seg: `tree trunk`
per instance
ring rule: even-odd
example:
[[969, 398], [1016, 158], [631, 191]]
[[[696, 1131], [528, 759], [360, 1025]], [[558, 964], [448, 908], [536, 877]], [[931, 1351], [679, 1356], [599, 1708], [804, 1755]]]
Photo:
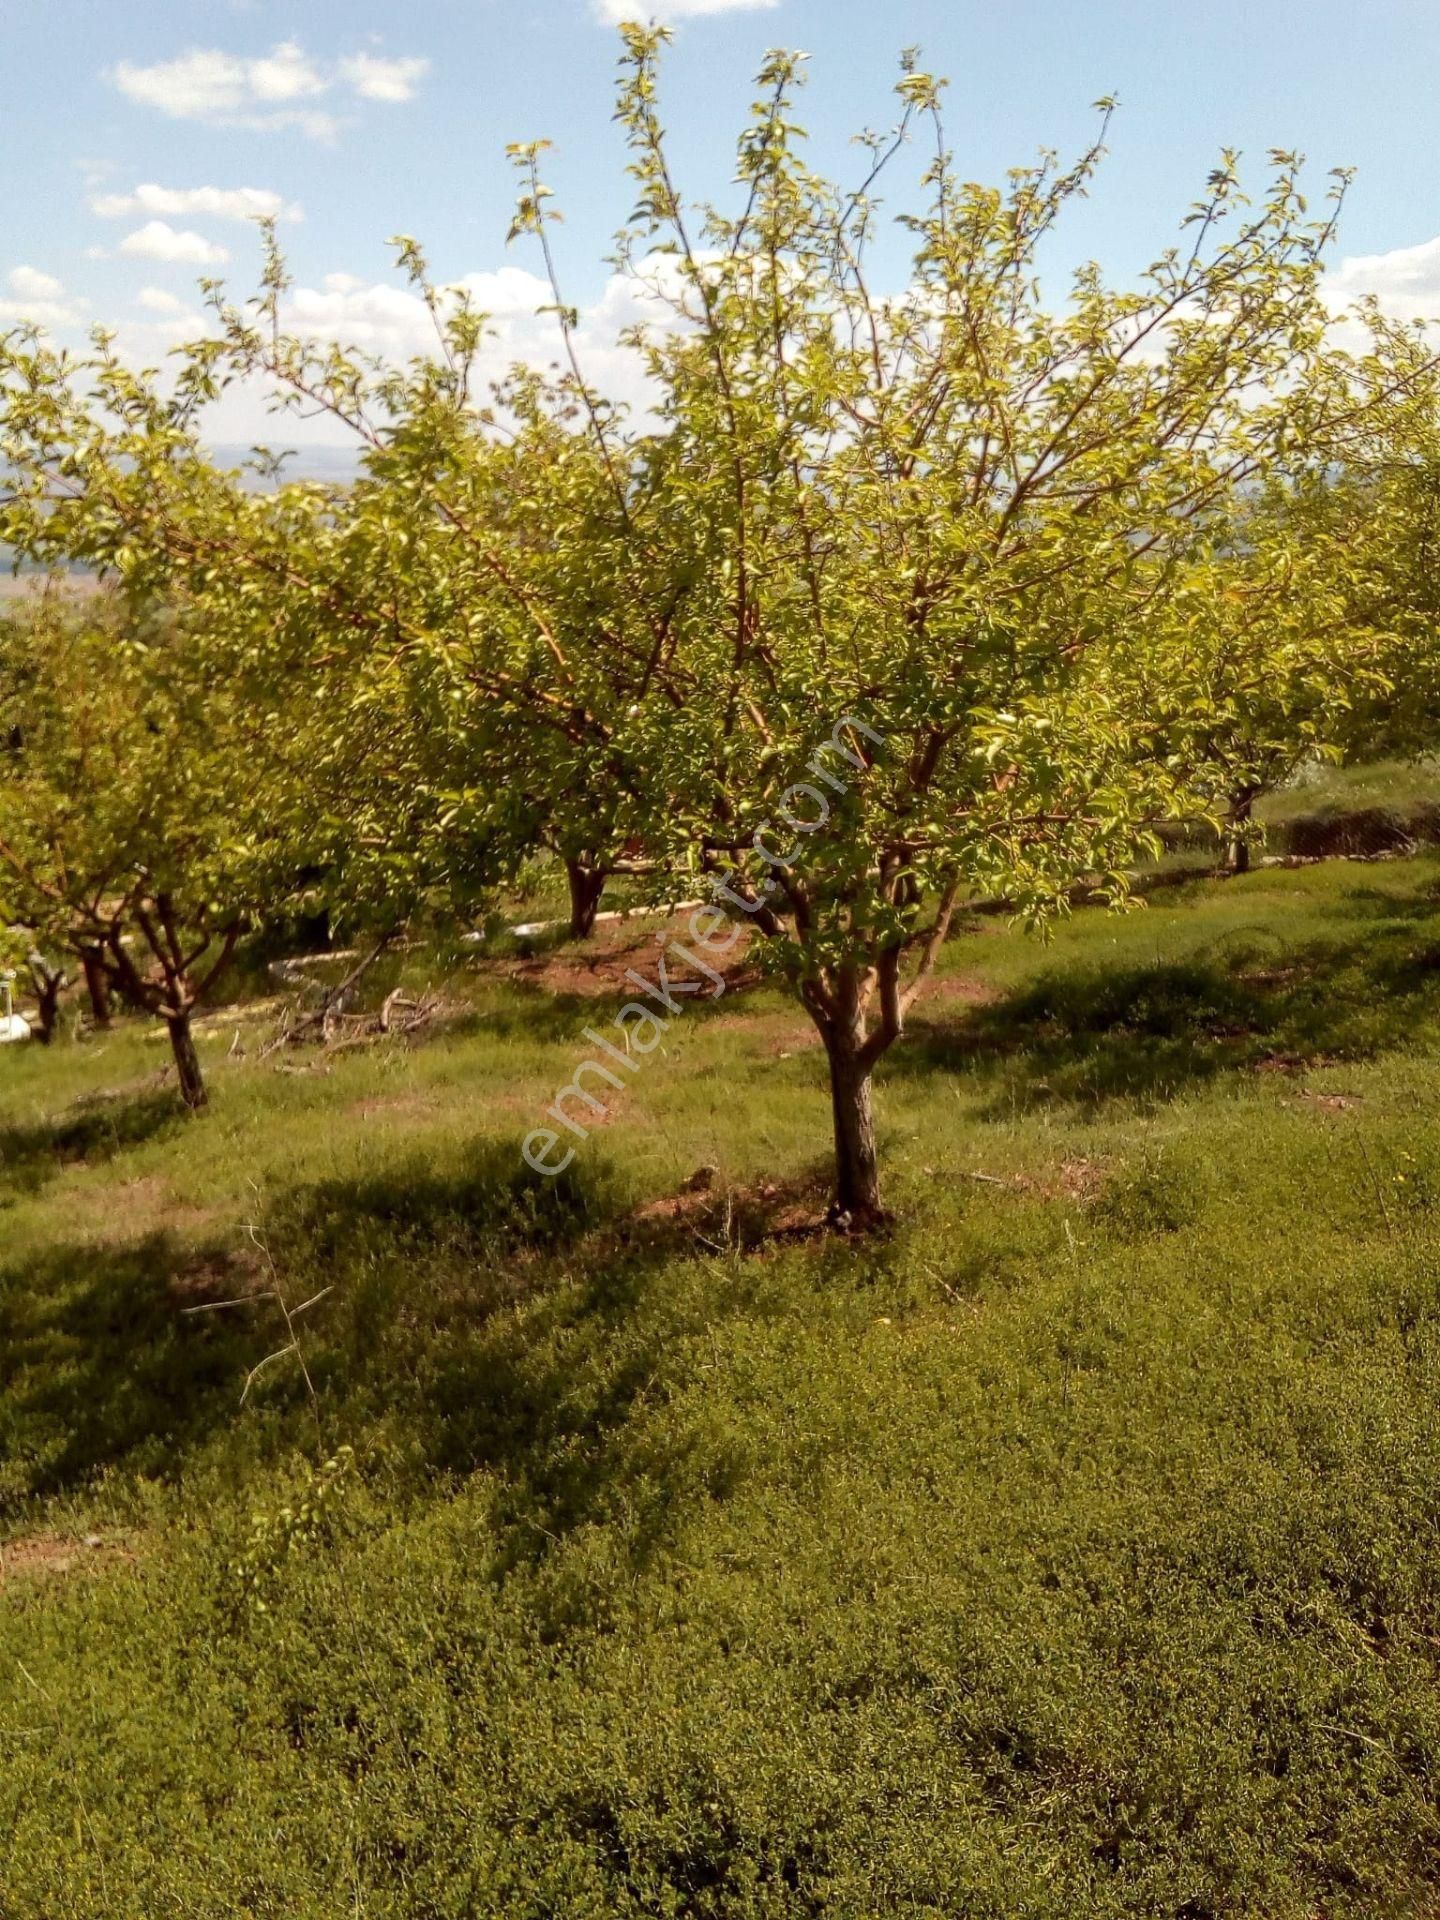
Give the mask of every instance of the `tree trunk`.
[[593, 931], [600, 902], [608, 876], [607, 870], [590, 866], [581, 860], [566, 859], [566, 868], [570, 894], [570, 937], [576, 939], [588, 938]]
[[872, 1068], [859, 1060], [855, 1046], [847, 1035], [826, 1036], [831, 1090], [835, 1153], [835, 1194], [831, 1214], [832, 1222], [856, 1230], [865, 1231], [883, 1222], [872, 1094]]
[[48, 1045], [52, 1042], [58, 1021], [59, 997], [62, 984], [62, 976], [36, 976], [35, 985], [38, 1023], [35, 1029], [35, 1037], [43, 1044]]
[[88, 948], [82, 952], [81, 961], [92, 1012], [93, 1022], [97, 1029], [107, 1029], [111, 1023], [111, 1006], [109, 984], [100, 951]]
[[191, 1027], [191, 1016], [188, 1010], [182, 1013], [167, 1012], [166, 1016], [182, 1101], [192, 1113], [201, 1111], [207, 1104], [208, 1097]]
[[1225, 871], [1235, 877], [1249, 872], [1251, 863], [1249, 840], [1244, 830], [1251, 818], [1255, 796], [1253, 792], [1243, 791], [1233, 799], [1229, 816], [1231, 829], [1226, 850]]
[[31, 1031], [42, 1044], [48, 1045], [52, 1042], [58, 1022], [60, 996], [68, 983], [63, 968], [51, 966], [42, 954], [37, 951], [28, 956], [28, 967], [32, 989], [36, 997], [37, 1009], [36, 1023]]

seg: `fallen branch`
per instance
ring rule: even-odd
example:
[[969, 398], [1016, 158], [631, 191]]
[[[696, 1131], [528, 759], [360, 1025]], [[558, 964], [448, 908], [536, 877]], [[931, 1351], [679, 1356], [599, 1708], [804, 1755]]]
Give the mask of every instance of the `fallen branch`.
[[452, 1008], [442, 995], [429, 990], [416, 999], [402, 989], [394, 990], [377, 1013], [360, 1015], [332, 1012], [317, 1034], [314, 1022], [307, 1022], [306, 1028], [289, 1029], [269, 1044], [261, 1059], [285, 1045], [301, 1045], [309, 1033], [318, 1040], [321, 1050], [318, 1060], [309, 1066], [277, 1064], [275, 1070], [288, 1073], [329, 1072], [327, 1062], [338, 1054], [373, 1045], [382, 1040], [410, 1037]]
[[396, 926], [385, 933], [370, 952], [366, 954], [344, 979], [325, 993], [316, 1007], [293, 1020], [289, 1009], [282, 1019], [281, 1031], [260, 1052], [259, 1058], [263, 1060], [286, 1045], [303, 1045], [316, 1029], [328, 1044], [335, 1018], [344, 1011], [360, 982], [371, 968], [396, 940], [401, 930]]

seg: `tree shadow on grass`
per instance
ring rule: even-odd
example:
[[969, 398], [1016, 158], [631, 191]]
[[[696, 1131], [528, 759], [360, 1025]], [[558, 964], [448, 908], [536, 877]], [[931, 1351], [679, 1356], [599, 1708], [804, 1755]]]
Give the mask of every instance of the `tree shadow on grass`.
[[521, 1141], [485, 1139], [471, 1143], [442, 1163], [419, 1150], [391, 1157], [358, 1175], [317, 1182], [280, 1195], [267, 1210], [264, 1233], [279, 1257], [309, 1269], [342, 1271], [378, 1257], [417, 1258], [441, 1252], [478, 1261], [501, 1259], [517, 1251], [546, 1252], [568, 1245], [615, 1216], [625, 1204], [609, 1162], [595, 1155], [577, 1160], [553, 1179], [535, 1174], [523, 1159]]
[[1440, 878], [1428, 882], [1409, 894], [1400, 895], [1372, 885], [1351, 886], [1333, 904], [1331, 911], [1337, 919], [1368, 922], [1389, 921], [1396, 925], [1434, 920], [1440, 912]]
[[893, 1057], [892, 1074], [966, 1073], [985, 1083], [987, 1118], [1059, 1103], [1092, 1108], [1117, 1100], [1152, 1109], [1192, 1087], [1241, 1070], [1297, 1068], [1329, 1062], [1364, 1060], [1411, 1048], [1440, 1026], [1440, 944], [1417, 944], [1406, 903], [1389, 901], [1400, 912], [1374, 916], [1363, 936], [1290, 945], [1274, 934], [1230, 934], [1182, 961], [1128, 967], [1078, 966], [1051, 969], [1004, 999], [972, 1009], [959, 1021], [917, 1019], [913, 1034]]
[[444, 1168], [415, 1159], [297, 1190], [279, 1199], [266, 1216], [265, 1238], [276, 1259], [297, 1269], [306, 1288], [333, 1280], [348, 1296], [332, 1359], [320, 1361], [316, 1379], [368, 1378], [402, 1419], [430, 1471], [460, 1475], [499, 1468], [528, 1485], [544, 1484], [550, 1531], [557, 1532], [585, 1507], [596, 1445], [656, 1374], [660, 1345], [678, 1326], [673, 1302], [656, 1297], [657, 1277], [679, 1265], [755, 1248], [810, 1194], [811, 1182], [767, 1187], [761, 1195], [692, 1189], [640, 1207], [606, 1157], [591, 1151], [554, 1180], [536, 1176], [523, 1164], [517, 1140], [478, 1143]]
[[[481, 1474], [492, 1477], [505, 1564], [538, 1564], [579, 1529], [624, 1510], [623, 1551], [637, 1565], [664, 1547], [697, 1498], [721, 1499], [745, 1469], [733, 1437], [721, 1430], [656, 1441], [641, 1414], [713, 1355], [713, 1328], [747, 1309], [770, 1264], [718, 1258], [764, 1228], [763, 1211], [715, 1191], [637, 1208], [600, 1156], [588, 1156], [557, 1182], [542, 1182], [522, 1167], [518, 1140], [475, 1146], [443, 1166], [411, 1161], [282, 1193], [266, 1211], [251, 1259], [157, 1239], [126, 1247], [58, 1247], [0, 1270], [0, 1523], [17, 1515], [29, 1499], [79, 1491], [106, 1470], [177, 1482], [201, 1456], [238, 1474], [315, 1442], [308, 1388], [293, 1358], [265, 1368], [241, 1412], [246, 1375], [286, 1340], [279, 1308], [260, 1296], [278, 1280], [291, 1306], [323, 1293], [299, 1324], [328, 1445], [380, 1443], [393, 1496], [400, 1500]], [[206, 1311], [249, 1293], [253, 1304]], [[794, 1199], [777, 1187], [769, 1206]]]
[[29, 1498], [60, 1493], [83, 1485], [104, 1468], [120, 1466], [140, 1476], [163, 1479], [173, 1474], [192, 1446], [234, 1408], [246, 1370], [258, 1358], [254, 1328], [224, 1314], [190, 1314], [184, 1309], [212, 1287], [217, 1297], [253, 1283], [238, 1262], [225, 1253], [200, 1254], [164, 1234], [125, 1246], [59, 1244], [0, 1269], [0, 1483], [0, 1514]]
[[[584, 1039], [586, 1027], [610, 1034], [615, 1017], [627, 1003], [638, 1003], [653, 1011], [664, 1012], [653, 991], [648, 997], [643, 986], [603, 973], [613, 956], [601, 954], [584, 965], [600, 984], [590, 993], [531, 979], [511, 978], [505, 984], [516, 1003], [487, 1009], [476, 1016], [473, 1030], [477, 1033], [548, 1042], [560, 1041], [591, 1052], [594, 1044]], [[683, 991], [678, 1003], [686, 1026], [734, 1011], [737, 1000], [763, 985], [766, 978], [754, 964], [736, 963], [724, 971], [725, 993], [714, 995], [709, 982], [700, 981], [703, 991], [695, 996]], [[636, 971], [655, 988], [658, 970], [642, 955], [636, 955]], [[674, 969], [683, 986], [696, 979], [696, 975]]]
[[[577, 1355], [600, 1346], [600, 1329], [622, 1322], [644, 1273], [670, 1252], [655, 1235], [632, 1240], [622, 1231], [629, 1205], [605, 1162], [595, 1156], [551, 1182], [529, 1172], [514, 1141], [476, 1144], [442, 1167], [416, 1158], [284, 1193], [267, 1210], [253, 1245], [194, 1247], [164, 1234], [126, 1245], [62, 1244], [0, 1264], [0, 1520], [31, 1499], [75, 1491], [109, 1468], [162, 1480], [178, 1478], [197, 1450], [234, 1431], [247, 1375], [287, 1340], [274, 1286], [292, 1307], [323, 1291], [321, 1308], [304, 1319], [305, 1356], [327, 1427], [357, 1436], [373, 1423], [398, 1420], [417, 1471], [462, 1473], [500, 1464], [525, 1475], [526, 1448], [548, 1446], [574, 1398], [577, 1380], [568, 1365], [537, 1353], [531, 1329], [506, 1310], [551, 1292], [564, 1303], [542, 1313], [544, 1327]], [[308, 1389], [297, 1365], [267, 1369], [244, 1415], [260, 1424], [253, 1445], [278, 1449], [311, 1441]], [[602, 1420], [632, 1396], [647, 1365], [638, 1358], [592, 1401], [586, 1421]]]
[[[722, 1501], [745, 1474], [744, 1434], [727, 1433], [722, 1422], [698, 1432], [662, 1425], [659, 1438], [644, 1417], [646, 1409], [662, 1409], [696, 1366], [712, 1366], [717, 1332], [750, 1303], [749, 1288], [732, 1267], [721, 1279], [722, 1263], [697, 1261], [695, 1248], [661, 1235], [621, 1239], [610, 1233], [582, 1249], [563, 1275], [552, 1268], [533, 1288], [525, 1314], [496, 1314], [471, 1334], [438, 1348], [410, 1425], [429, 1472], [462, 1480], [478, 1472], [494, 1477], [500, 1572], [539, 1565], [588, 1526], [621, 1521], [610, 1543], [635, 1573], [666, 1549], [676, 1530], [693, 1515], [695, 1501]], [[582, 1593], [537, 1599], [539, 1631], [560, 1636], [571, 1621], [610, 1604], [606, 1594], [584, 1581]]]
[[0, 1126], [0, 1210], [23, 1196], [39, 1191], [69, 1165], [102, 1163], [186, 1123], [186, 1117], [173, 1091], [148, 1089], [139, 1093], [95, 1097], [80, 1101], [58, 1114], [33, 1122]]
[[[507, 1000], [457, 1015], [444, 1028], [445, 1037], [517, 1040], [542, 1045], [578, 1040], [581, 1027], [594, 1016], [595, 1006], [577, 997], [572, 1004], [568, 997], [555, 996], [542, 987], [526, 981], [506, 981]], [[577, 1024], [576, 1014], [584, 1014]]]

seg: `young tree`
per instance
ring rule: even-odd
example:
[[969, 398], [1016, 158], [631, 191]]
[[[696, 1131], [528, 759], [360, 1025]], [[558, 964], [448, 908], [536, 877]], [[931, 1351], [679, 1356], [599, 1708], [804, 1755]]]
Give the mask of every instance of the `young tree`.
[[[882, 1213], [870, 1084], [935, 959], [960, 894], [994, 890], [1043, 915], [1078, 876], [1128, 862], [1181, 772], [1158, 753], [1126, 633], [1174, 593], [1248, 484], [1305, 459], [1331, 393], [1316, 371], [1325, 325], [1316, 279], [1334, 219], [1308, 220], [1290, 155], [1258, 210], [1245, 203], [1229, 156], [1188, 218], [1184, 245], [1164, 252], [1134, 291], [1112, 291], [1087, 267], [1059, 312], [1041, 301], [1037, 252], [1099, 165], [1099, 140], [1068, 170], [1047, 156], [997, 192], [960, 181], [945, 142], [939, 84], [909, 64], [900, 84], [901, 122], [854, 193], [811, 172], [793, 119], [798, 62], [773, 55], [738, 159], [744, 206], [734, 216], [684, 204], [656, 105], [661, 29], [625, 31], [620, 119], [630, 141], [639, 212], [621, 239], [621, 262], [671, 319], [633, 341], [649, 380], [655, 425], [624, 421], [585, 380], [551, 258], [540, 146], [515, 150], [524, 186], [515, 230], [537, 237], [551, 275], [569, 375], [527, 388], [524, 426], [553, 450], [514, 475], [514, 508], [501, 535], [471, 511], [464, 489], [506, 457], [493, 419], [459, 405], [473, 316], [441, 324], [452, 353], [429, 374], [381, 389], [393, 422], [373, 444], [370, 467], [415, 561], [452, 599], [427, 648], [472, 696], [484, 689], [534, 754], [553, 750], [678, 886], [703, 875], [757, 931], [816, 1023], [829, 1057], [836, 1154], [835, 1216], [864, 1225]], [[247, 372], [263, 366], [302, 396], [355, 412], [356, 364], [276, 341], [283, 274], [273, 267], [257, 323], [226, 315], [229, 346]], [[932, 149], [906, 229], [914, 256], [903, 293], [874, 291], [875, 183], [924, 128]], [[445, 305], [410, 245], [404, 259], [437, 314]], [[525, 517], [550, 539], [511, 538]]]
[[[396, 698], [395, 670], [406, 641], [377, 570], [383, 556], [362, 515], [342, 525], [343, 486], [279, 481], [280, 463], [261, 448], [251, 471], [219, 468], [200, 444], [205, 404], [220, 392], [212, 342], [199, 342], [169, 379], [125, 365], [107, 336], [97, 335], [88, 357], [57, 351], [33, 328], [21, 328], [0, 339], [0, 543], [39, 566], [90, 568], [128, 607], [184, 609], [184, 629], [196, 638], [185, 659], [201, 677], [186, 715], [187, 746], [202, 752], [211, 731], [251, 809], [276, 808], [266, 846], [297, 840], [295, 873], [275, 865], [276, 906], [302, 899], [351, 924], [392, 931], [448, 883], [445, 861], [456, 853], [441, 820], [426, 717], [417, 703]], [[110, 989], [119, 989], [109, 942], [97, 948]], [[470, 885], [474, 849], [461, 849]], [[273, 794], [260, 785], [260, 765], [268, 767]]]
[[222, 335], [206, 349], [206, 378], [267, 381], [280, 405], [329, 412], [357, 435], [362, 472], [333, 511], [300, 534], [292, 514], [283, 546], [264, 562], [290, 643], [305, 628], [312, 659], [345, 662], [351, 685], [336, 714], [380, 714], [411, 741], [417, 773], [396, 790], [406, 807], [429, 806], [422, 830], [407, 837], [408, 856], [435, 885], [459, 887], [459, 898], [511, 875], [540, 848], [554, 854], [567, 872], [572, 937], [588, 936], [609, 878], [654, 873], [641, 817], [654, 803], [642, 776], [613, 742], [613, 717], [654, 697], [673, 715], [685, 702], [661, 667], [676, 643], [682, 607], [703, 576], [673, 518], [681, 507], [641, 442], [621, 453], [621, 413], [577, 381], [516, 367], [483, 406], [473, 391], [473, 364], [486, 324], [464, 299], [434, 288], [415, 242], [399, 241], [401, 260], [435, 317], [437, 354], [397, 371], [283, 333], [280, 304], [288, 279], [272, 238], [264, 289], [251, 312], [214, 300]]
[[1368, 350], [1346, 362], [1347, 382], [1366, 402], [1353, 428], [1335, 448], [1327, 476], [1325, 525], [1320, 535], [1346, 557], [1346, 613], [1349, 623], [1369, 631], [1382, 658], [1384, 695], [1359, 704], [1349, 716], [1342, 738], [1347, 753], [1359, 758], [1432, 754], [1440, 737], [1440, 369], [1431, 328], [1388, 320], [1371, 302], [1358, 315], [1370, 333]]
[[109, 1028], [112, 1022], [112, 1005], [109, 983], [104, 963], [104, 951], [98, 945], [86, 943], [80, 946], [78, 954], [95, 1029], [103, 1031]]
[[[656, 856], [708, 872], [768, 941], [818, 1027], [829, 1055], [837, 1164], [835, 1212], [863, 1224], [881, 1213], [870, 1076], [901, 1031], [963, 892], [996, 891], [1041, 915], [1082, 875], [1126, 862], [1185, 769], [1164, 763], [1128, 640], [1210, 555], [1242, 489], [1306, 459], [1333, 393], [1317, 369], [1325, 326], [1316, 280], [1335, 212], [1307, 218], [1293, 156], [1276, 155], [1276, 180], [1259, 208], [1246, 205], [1229, 155], [1188, 218], [1183, 246], [1164, 252], [1134, 290], [1112, 291], [1087, 267], [1058, 312], [1042, 302], [1036, 253], [1099, 164], [1099, 141], [1067, 170], [1047, 156], [997, 192], [960, 181], [945, 142], [939, 84], [915, 69], [901, 78], [901, 125], [855, 193], [818, 179], [805, 164], [793, 113], [797, 63], [774, 55], [739, 155], [743, 205], [735, 216], [685, 206], [656, 107], [661, 32], [627, 28], [620, 117], [630, 139], [640, 210], [621, 247], [633, 272], [664, 248], [675, 323], [642, 341], [661, 429], [614, 456], [624, 472], [647, 459], [690, 533], [676, 556], [703, 579], [656, 674], [685, 706], [683, 727], [651, 701], [622, 730], [602, 711], [607, 739], [635, 737], [655, 797], [646, 825]], [[922, 127], [932, 142], [917, 204], [903, 218], [914, 252], [904, 292], [874, 291], [875, 182]], [[543, 237], [548, 209], [532, 148], [520, 225]], [[1173, 690], [1181, 705], [1205, 694], [1184, 681]]]
[[1221, 826], [1226, 870], [1239, 875], [1249, 870], [1255, 804], [1317, 757], [1343, 758], [1358, 721], [1388, 696], [1393, 643], [1363, 620], [1360, 606], [1374, 573], [1369, 543], [1345, 536], [1354, 530], [1333, 475], [1315, 470], [1288, 484], [1257, 485], [1236, 501], [1232, 520], [1216, 528], [1213, 543], [1191, 555], [1183, 579], [1136, 640], [1141, 655], [1149, 654], [1150, 707], [1162, 726], [1164, 749], [1189, 769], [1185, 787], [1194, 805]]
[[267, 772], [266, 734], [276, 718], [229, 697], [206, 656], [205, 636], [172, 613], [145, 621], [116, 601], [75, 605], [50, 600], [0, 628], [0, 737], [7, 741], [0, 812], [0, 916], [32, 928], [37, 944], [91, 957], [121, 998], [166, 1022], [182, 1101], [194, 1112], [206, 1104], [206, 1089], [192, 1030], [193, 1017], [218, 985], [246, 923], [293, 884], [302, 809]]
[[[592, 438], [576, 430], [571, 389], [519, 370], [496, 394], [497, 412], [472, 412], [467, 383], [443, 361], [419, 366], [403, 389], [386, 384], [361, 406], [348, 388], [340, 410], [363, 438], [364, 470], [344, 505], [341, 578], [367, 580], [370, 596], [393, 609], [399, 645], [365, 646], [361, 677], [388, 680], [382, 705], [393, 720], [410, 715], [433, 807], [425, 838], [448, 874], [477, 886], [507, 877], [539, 848], [555, 856], [567, 873], [572, 938], [589, 936], [607, 882], [615, 875], [647, 872], [639, 823], [640, 775], [612, 756], [607, 780], [595, 780], [592, 763], [599, 741], [592, 708], [626, 691], [643, 700], [647, 654], [632, 636], [637, 626], [650, 653], [674, 616], [675, 594], [667, 572], [644, 573], [635, 541], [647, 506], [637, 477], [617, 525], [615, 482]], [[332, 366], [307, 365], [303, 348], [228, 312], [228, 338], [246, 372], [279, 379], [313, 404], [338, 405]], [[614, 678], [571, 703], [543, 686], [549, 666], [609, 657]], [[442, 327], [460, 332], [452, 353], [457, 366], [467, 336], [462, 315], [445, 320], [437, 294], [426, 286]], [[423, 260], [407, 247], [409, 268], [425, 286]]]
[[53, 1040], [58, 1025], [61, 996], [71, 982], [63, 966], [57, 964], [37, 948], [32, 948], [26, 957], [26, 965], [37, 1006], [36, 1037], [42, 1044], [49, 1045]]

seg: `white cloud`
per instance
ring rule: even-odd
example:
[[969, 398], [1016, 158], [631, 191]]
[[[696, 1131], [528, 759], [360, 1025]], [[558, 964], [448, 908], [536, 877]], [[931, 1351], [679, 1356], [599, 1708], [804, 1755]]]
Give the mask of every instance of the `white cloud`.
[[0, 297], [0, 325], [22, 322], [48, 328], [65, 328], [84, 325], [87, 302], [69, 296], [59, 280], [30, 266], [21, 265], [10, 271], [5, 282], [14, 298]]
[[358, 283], [346, 275], [331, 275], [323, 289], [297, 287], [292, 291], [285, 315], [286, 324], [305, 337], [343, 342], [373, 352], [403, 356], [422, 350], [428, 337], [433, 339], [433, 328], [422, 300], [399, 285]]
[[178, 315], [187, 311], [185, 302], [169, 290], [147, 286], [140, 289], [136, 296], [137, 304], [152, 312], [163, 315]]
[[[331, 272], [313, 286], [296, 287], [285, 299], [282, 325], [313, 340], [353, 346], [392, 363], [435, 350], [434, 323], [422, 300], [402, 281], [373, 283], [344, 272]], [[613, 401], [629, 403], [642, 418], [654, 399], [641, 358], [618, 339], [624, 329], [648, 323], [658, 330], [677, 324], [661, 293], [678, 294], [684, 276], [672, 255], [658, 255], [638, 264], [636, 274], [612, 277], [581, 313], [576, 346], [586, 378]], [[490, 319], [491, 332], [477, 360], [477, 393], [518, 364], [562, 368], [563, 345], [554, 314], [537, 312], [553, 300], [546, 281], [508, 264], [498, 270], [468, 274], [460, 283]], [[252, 379], [234, 382], [205, 414], [205, 438], [213, 444], [293, 446], [342, 449], [354, 455], [354, 435], [325, 414], [302, 419], [270, 410], [263, 382]], [[122, 356], [137, 365], [162, 365], [164, 352], [175, 343], [205, 336], [212, 324], [204, 313], [169, 299], [163, 289], [146, 289], [137, 298], [147, 316], [116, 320], [115, 332]]]
[[228, 261], [229, 252], [193, 230], [177, 230], [162, 220], [154, 219], [125, 237], [119, 244], [119, 252], [129, 256], [173, 263], [196, 265], [218, 265]]
[[339, 120], [311, 104], [343, 84], [360, 98], [393, 103], [410, 101], [430, 63], [422, 58], [358, 53], [328, 67], [313, 61], [294, 40], [276, 44], [265, 57], [249, 58], [214, 49], [193, 48], [171, 60], [144, 67], [122, 61], [108, 77], [129, 98], [173, 118], [199, 121], [212, 126], [256, 130], [296, 128], [315, 139], [332, 139], [339, 130]]
[[150, 106], [172, 118], [226, 121], [241, 115], [254, 105], [259, 93], [251, 84], [251, 62], [218, 50], [194, 49], [166, 62], [144, 67], [121, 61], [111, 77], [120, 90], [137, 103]]
[[362, 52], [341, 61], [338, 70], [346, 83], [362, 98], [395, 103], [407, 102], [413, 98], [420, 81], [430, 69], [429, 59], [417, 57], [387, 58]]
[[[434, 322], [423, 300], [409, 287], [391, 282], [368, 283], [346, 273], [331, 273], [320, 288], [296, 287], [288, 298], [284, 322], [302, 336], [353, 346], [392, 359], [432, 351], [435, 344]], [[444, 291], [465, 291], [476, 309], [486, 315], [490, 333], [483, 355], [488, 373], [496, 376], [517, 359], [543, 364], [561, 358], [562, 346], [554, 316], [538, 312], [554, 300], [546, 281], [521, 268], [507, 265], [497, 270], [470, 273]], [[592, 348], [605, 349], [623, 328], [641, 319], [645, 296], [628, 277], [611, 279], [599, 301], [581, 314], [581, 334]]]
[[25, 299], [52, 300], [60, 298], [64, 292], [63, 284], [59, 280], [28, 265], [21, 265], [12, 270], [8, 277], [8, 285], [13, 293]]
[[[297, 286], [287, 297], [281, 323], [294, 332], [317, 342], [333, 342], [395, 362], [436, 350], [434, 322], [422, 299], [410, 287], [392, 282], [369, 283], [344, 273], [331, 273], [317, 287]], [[594, 303], [582, 309], [575, 343], [585, 377], [606, 395], [643, 411], [651, 398], [640, 358], [619, 340], [623, 331], [647, 323], [661, 328], [675, 323], [661, 290], [678, 291], [680, 271], [672, 255], [656, 255], [633, 274], [612, 276]], [[554, 314], [539, 311], [554, 301], [547, 282], [522, 268], [506, 265], [497, 270], [470, 273], [445, 291], [464, 290], [477, 310], [487, 316], [488, 334], [476, 363], [479, 386], [502, 379], [516, 363], [542, 367], [563, 363], [563, 343]]]
[[116, 318], [110, 325], [117, 353], [122, 360], [132, 366], [160, 370], [162, 390], [167, 383], [166, 357], [175, 346], [196, 341], [210, 332], [207, 317], [201, 312], [185, 308], [178, 312], [150, 314], [143, 318], [128, 315]]
[[276, 192], [249, 187], [229, 189], [207, 186], [184, 189], [167, 188], [154, 183], [142, 183], [131, 192], [95, 195], [90, 202], [91, 210], [104, 219], [142, 215], [247, 220], [261, 217], [300, 221], [304, 211], [296, 204], [287, 204]]
[[1381, 254], [1346, 257], [1325, 281], [1326, 296], [1335, 309], [1348, 307], [1364, 296], [1374, 296], [1387, 316], [1400, 321], [1440, 318], [1440, 237], [1418, 245]]
[[772, 10], [779, 5], [780, 0], [594, 0], [598, 17], [604, 24], [617, 25], [623, 22], [656, 20], [663, 23], [687, 18], [716, 15], [730, 12]]
[[257, 100], [274, 103], [287, 103], [320, 95], [328, 89], [329, 82], [294, 41], [277, 44], [269, 56], [245, 63], [249, 86]]

